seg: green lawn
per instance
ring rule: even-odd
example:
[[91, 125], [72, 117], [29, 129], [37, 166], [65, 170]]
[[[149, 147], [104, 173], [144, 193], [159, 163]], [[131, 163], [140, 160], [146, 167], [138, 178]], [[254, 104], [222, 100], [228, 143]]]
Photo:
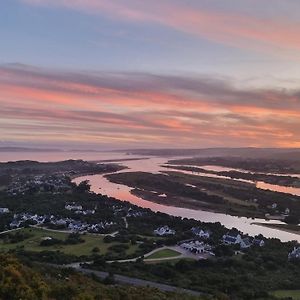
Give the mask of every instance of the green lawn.
[[144, 260], [145, 264], [163, 264], [161, 263], [165, 264], [168, 263], [166, 264], [174, 265], [180, 261], [184, 260], [185, 261], [192, 262], [190, 261], [195, 261], [195, 259], [191, 258], [176, 258], [176, 256], [173, 260], [172, 258], [170, 259], [164, 260], [160, 261], [162, 260], [154, 261], [156, 260], [152, 261], [147, 261], [147, 259]]
[[[103, 236], [98, 235], [86, 234], [82, 235], [82, 239], [86, 241], [83, 243], [72, 245], [64, 245], [44, 246], [40, 246], [41, 239], [45, 237], [50, 237], [62, 240], [66, 240], [68, 233], [57, 232], [49, 231], [44, 229], [36, 228], [27, 228], [19, 230], [25, 232], [32, 234], [33, 236], [21, 242], [5, 244], [1, 239], [0, 242], [0, 250], [7, 251], [11, 249], [15, 249], [20, 247], [24, 247], [24, 250], [39, 252], [46, 250], [53, 251], [59, 250], [66, 254], [72, 254], [78, 256], [84, 255], [88, 255], [92, 254], [92, 249], [97, 246], [100, 250], [99, 254], [106, 254], [110, 246], [117, 244], [119, 244], [115, 242], [111, 243], [104, 243]], [[133, 245], [127, 244], [131, 247], [126, 251], [126, 254], [130, 254], [134, 253], [137, 249], [137, 245]]]
[[160, 250], [152, 254], [146, 258], [144, 259], [150, 259], [167, 258], [176, 257], [180, 255], [180, 253], [174, 250], [168, 249], [162, 249], [164, 250]]
[[280, 290], [272, 292], [272, 296], [273, 294], [276, 298], [281, 299], [290, 297], [291, 298], [294, 300], [300, 300], [300, 290]]

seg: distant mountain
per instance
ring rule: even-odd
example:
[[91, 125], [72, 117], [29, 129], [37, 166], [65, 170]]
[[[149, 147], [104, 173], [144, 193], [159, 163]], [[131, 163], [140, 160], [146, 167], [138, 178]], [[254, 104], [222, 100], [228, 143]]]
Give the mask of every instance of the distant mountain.
[[94, 153], [101, 152], [106, 152], [110, 150], [103, 150], [87, 149], [72, 149], [67, 151], [68, 152], [93, 152], [91, 153], [96, 152]]
[[233, 156], [237, 156], [253, 158], [267, 158], [290, 159], [300, 159], [300, 148], [261, 148], [247, 147], [245, 148], [214, 148], [192, 149], [141, 149], [125, 150], [128, 154], [141, 155], [167, 156], [197, 156], [202, 157]]
[[16, 147], [0, 147], [0, 152], [59, 152], [63, 151], [59, 149], [55, 149], [39, 148], [34, 148]]
[[300, 149], [296, 150], [285, 152], [273, 154], [272, 158], [276, 159], [291, 160], [300, 160], [300, 150], [298, 150]]

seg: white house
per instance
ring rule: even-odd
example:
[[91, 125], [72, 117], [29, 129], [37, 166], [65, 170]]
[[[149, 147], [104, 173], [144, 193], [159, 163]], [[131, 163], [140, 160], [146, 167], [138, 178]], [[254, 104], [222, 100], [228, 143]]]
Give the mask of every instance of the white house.
[[190, 230], [194, 233], [193, 234], [202, 238], [206, 238], [206, 239], [210, 237], [210, 233], [209, 231], [205, 231], [198, 227], [194, 227]]
[[68, 228], [69, 230], [74, 231], [76, 232], [85, 230], [87, 228], [87, 224], [83, 223], [79, 221], [73, 221], [69, 223]]
[[291, 259], [300, 259], [300, 247], [294, 247], [293, 251], [291, 251], [288, 255], [288, 257], [289, 261]]
[[231, 245], [240, 244], [242, 243], [242, 238], [240, 234], [238, 233], [228, 232], [227, 234], [223, 236], [223, 243], [227, 245]]
[[240, 244], [240, 246], [242, 249], [246, 249], [251, 247], [252, 245], [252, 244], [249, 238], [247, 237], [245, 238], [243, 238]]
[[70, 204], [66, 204], [65, 206], [65, 209], [70, 210], [74, 210], [76, 211], [81, 210], [83, 209], [81, 205], [77, 205], [74, 203]]
[[252, 243], [254, 245], [258, 246], [263, 247], [265, 244], [264, 240], [256, 238], [255, 238]]
[[67, 225], [68, 219], [59, 219], [57, 220], [52, 220], [51, 223], [57, 225], [63, 226]]
[[171, 229], [166, 225], [162, 227], [160, 227], [155, 230], [154, 231], [155, 234], [160, 236], [169, 235], [173, 235], [175, 234], [175, 230]]
[[90, 215], [95, 214], [95, 210], [77, 210], [76, 209], [75, 214], [87, 215]]
[[2, 214], [9, 213], [9, 209], [7, 208], [0, 208], [0, 214]]
[[197, 241], [191, 241], [193, 242], [184, 243], [180, 245], [183, 248], [190, 251], [191, 252], [198, 254], [200, 253], [204, 253], [205, 251], [204, 243]]
[[205, 253], [211, 253], [212, 247], [209, 245], [199, 241], [192, 241], [188, 242], [184, 242], [179, 246], [191, 252], [196, 254]]
[[21, 222], [17, 220], [14, 219], [10, 224], [10, 228], [19, 228], [21, 224]]

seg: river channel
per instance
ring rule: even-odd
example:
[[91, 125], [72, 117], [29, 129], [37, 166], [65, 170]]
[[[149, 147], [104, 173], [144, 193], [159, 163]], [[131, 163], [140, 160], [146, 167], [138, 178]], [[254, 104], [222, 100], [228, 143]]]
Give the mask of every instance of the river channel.
[[[170, 206], [160, 204], [142, 199], [132, 194], [131, 193], [132, 188], [124, 185], [111, 182], [103, 175], [92, 175], [80, 177], [75, 179], [74, 182], [78, 183], [84, 180], [89, 180], [93, 192], [102, 194], [119, 199], [123, 201], [128, 201], [141, 207], [148, 208], [154, 211], [160, 211], [171, 215], [196, 219], [205, 222], [219, 222], [229, 228], [235, 227], [243, 232], [253, 236], [262, 233], [265, 237], [272, 238], [278, 238], [283, 241], [298, 240], [300, 243], [300, 237], [299, 235], [256, 225], [251, 223], [257, 222], [270, 224], [273, 223], [279, 224], [281, 221], [267, 221], [264, 219], [253, 219], [242, 217], [237, 217], [225, 214]], [[169, 158], [150, 157], [140, 160], [128, 161], [124, 161], [120, 163], [128, 168], [119, 172], [136, 172], [140, 171], [154, 173], [170, 170], [171, 169], [162, 167], [162, 165], [166, 164]], [[255, 182], [258, 188], [266, 189], [299, 195], [300, 195], [300, 189], [273, 185], [262, 182]], [[180, 171], [176, 170], [176, 171], [200, 176], [210, 176], [214, 177], [218, 176], [213, 174], [199, 173], [184, 171]]]

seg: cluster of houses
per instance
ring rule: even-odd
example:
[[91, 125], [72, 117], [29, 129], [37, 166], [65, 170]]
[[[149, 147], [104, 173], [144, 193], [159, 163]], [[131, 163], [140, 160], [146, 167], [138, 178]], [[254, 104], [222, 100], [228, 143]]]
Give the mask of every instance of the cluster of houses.
[[254, 245], [262, 247], [265, 243], [263, 239], [255, 238], [247, 237], [249, 236], [243, 237], [237, 232], [229, 231], [231, 232], [229, 232], [223, 236], [222, 240], [224, 245], [239, 245], [241, 249], [245, 249], [249, 248]]
[[[158, 227], [158, 228], [154, 230], [154, 234], [160, 236], [175, 235], [176, 231], [175, 230], [170, 228], [168, 225], [163, 225], [165, 226]], [[201, 228], [197, 227], [193, 227], [191, 230], [194, 234], [195, 235], [202, 238], [206, 238], [206, 239], [210, 237], [210, 232], [208, 231], [202, 230]]]
[[[203, 253], [208, 253], [213, 255], [212, 251], [212, 247], [202, 241], [209, 239], [211, 235], [211, 232], [198, 227], [191, 228], [192, 233], [196, 236], [198, 240], [192, 239], [194, 240], [185, 241], [179, 244], [183, 248], [191, 252], [196, 254]], [[250, 248], [252, 246], [257, 246], [262, 247], [265, 243], [263, 239], [256, 237], [255, 238], [247, 236], [241, 236], [238, 232], [230, 231], [221, 238], [221, 243], [225, 245], [237, 245], [243, 250]], [[162, 236], [175, 235], [176, 231], [168, 227], [170, 226], [165, 225], [154, 230], [154, 234], [158, 236]]]
[[84, 210], [82, 206], [75, 203], [70, 203], [72, 204], [66, 204], [65, 207], [66, 210], [72, 211], [76, 214], [83, 215], [91, 215], [95, 214], [96, 210], [96, 208], [94, 209], [90, 209]]
[[84, 232], [95, 233], [99, 233], [104, 232], [102, 231], [116, 224], [113, 222], [101, 221], [101, 222], [93, 224], [85, 223], [87, 222], [75, 221], [73, 220], [69, 222], [67, 226], [68, 230], [72, 231], [73, 232]]
[[[198, 254], [203, 253], [207, 253], [211, 255], [215, 255], [212, 251], [212, 246], [205, 243], [203, 241], [210, 238], [211, 233], [198, 227], [194, 227], [190, 230], [194, 233], [193, 234], [203, 240], [201, 241], [195, 240], [186, 241], [179, 245], [183, 248], [193, 253]], [[238, 232], [230, 231], [223, 236], [221, 242], [226, 245], [237, 245], [244, 250], [249, 248], [254, 245], [262, 247], [265, 243], [263, 239], [248, 237], [250, 236], [242, 237]]]
[[[277, 212], [275, 213], [280, 214], [284, 217], [289, 216], [290, 214], [290, 210], [289, 208], [285, 208], [283, 211], [282, 207], [280, 210], [277, 203], [273, 203], [272, 205], [268, 206], [272, 211], [272, 213]], [[267, 215], [269, 215], [268, 213]]]
[[[160, 236], [175, 235], [176, 231], [170, 228], [166, 225], [163, 226], [158, 228], [154, 230], [154, 234]], [[211, 233], [209, 231], [201, 229], [202, 228], [196, 227], [194, 227], [190, 230], [194, 233], [193, 234], [200, 238], [208, 239], [209, 238]]]
[[114, 216], [115, 215], [116, 215], [128, 217], [141, 217], [146, 215], [146, 213], [143, 209], [139, 210], [140, 209], [134, 208], [134, 209], [130, 207], [129, 208], [119, 205], [113, 205]]
[[26, 177], [25, 181], [23, 177], [18, 178], [14, 178], [13, 182], [9, 185], [7, 189], [7, 193], [13, 196], [20, 194], [24, 194], [31, 191], [38, 192], [46, 192], [57, 193], [64, 192], [70, 190], [70, 184], [65, 175], [53, 175], [49, 176], [43, 175], [37, 175], [39, 176]]
[[22, 227], [25, 222], [27, 221], [31, 221], [31, 223], [39, 225], [45, 224], [46, 220], [50, 220], [50, 219], [55, 217], [53, 216], [40, 215], [28, 213], [21, 213], [19, 214], [14, 214], [13, 219], [10, 223], [9, 225], [11, 229]]
[[288, 259], [290, 260], [299, 259], [300, 261], [300, 247], [294, 247], [294, 248], [288, 255]]
[[[185, 249], [194, 254], [203, 254], [205, 253], [214, 256], [214, 253], [212, 252], [213, 248], [212, 246], [202, 241], [196, 240], [189, 240], [179, 244], [180, 247]], [[198, 238], [205, 240], [209, 239], [211, 235], [211, 231], [205, 230], [199, 227], [193, 227], [192, 229], [191, 227], [191, 232]]]
[[99, 233], [103, 232], [103, 230], [107, 229], [116, 223], [106, 221], [102, 221], [94, 224], [90, 224], [86, 222], [75, 220], [71, 218], [57, 218], [52, 215], [41, 215], [26, 213], [22, 213], [20, 214], [15, 214], [10, 224], [9, 224], [11, 229], [19, 228], [23, 226], [26, 221], [30, 221], [31, 224], [40, 225], [45, 225], [49, 226], [52, 225], [62, 227], [67, 230], [74, 232], [85, 232], [83, 231], [94, 233]]

